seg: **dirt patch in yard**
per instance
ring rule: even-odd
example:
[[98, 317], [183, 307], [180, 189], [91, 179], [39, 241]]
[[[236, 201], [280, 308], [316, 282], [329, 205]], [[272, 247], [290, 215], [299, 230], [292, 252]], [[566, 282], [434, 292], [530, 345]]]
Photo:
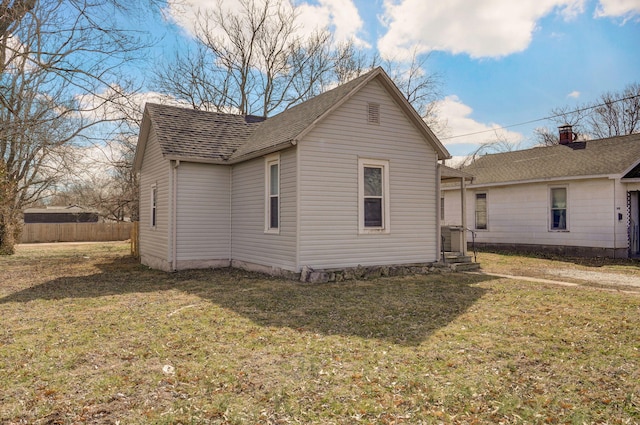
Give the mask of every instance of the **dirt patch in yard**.
[[519, 276], [568, 282], [580, 285], [603, 287], [613, 289], [627, 290], [640, 292], [640, 261], [631, 259], [584, 258], [528, 256], [480, 252], [477, 259], [481, 264], [483, 272], [514, 276]]
[[553, 269], [548, 271], [549, 273], [557, 276], [563, 278], [577, 279], [589, 282], [593, 282], [604, 285], [619, 286], [631, 286], [640, 288], [640, 277], [628, 275], [595, 271], [589, 271], [573, 269]]

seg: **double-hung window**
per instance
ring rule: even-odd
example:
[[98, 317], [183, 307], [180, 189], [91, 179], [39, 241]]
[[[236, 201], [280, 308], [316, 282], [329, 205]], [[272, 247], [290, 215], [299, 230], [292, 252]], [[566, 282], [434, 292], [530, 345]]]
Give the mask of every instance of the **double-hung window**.
[[359, 233], [388, 233], [390, 230], [390, 220], [389, 213], [390, 209], [389, 200], [389, 162], [385, 160], [379, 160], [359, 159]]
[[550, 190], [550, 230], [568, 230], [567, 221], [567, 187], [552, 187]]
[[487, 193], [476, 193], [475, 198], [475, 229], [480, 230], [487, 230]]
[[265, 162], [265, 232], [274, 233], [278, 233], [280, 225], [280, 159], [278, 154], [266, 157]]

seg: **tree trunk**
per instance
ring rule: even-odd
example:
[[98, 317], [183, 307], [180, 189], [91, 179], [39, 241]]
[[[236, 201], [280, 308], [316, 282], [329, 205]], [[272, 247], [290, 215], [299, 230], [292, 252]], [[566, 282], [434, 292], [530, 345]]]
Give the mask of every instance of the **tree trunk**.
[[16, 221], [12, 219], [9, 214], [3, 214], [0, 217], [0, 255], [13, 255], [15, 252], [15, 248], [16, 238], [19, 233], [19, 229]]

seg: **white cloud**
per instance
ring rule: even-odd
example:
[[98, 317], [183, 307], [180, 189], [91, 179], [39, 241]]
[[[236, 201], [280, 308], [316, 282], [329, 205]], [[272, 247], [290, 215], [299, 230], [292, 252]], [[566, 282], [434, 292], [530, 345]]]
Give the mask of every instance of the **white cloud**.
[[[358, 36], [362, 30], [364, 23], [359, 14], [353, 0], [320, 0], [315, 3], [286, 0], [280, 0], [284, 9], [290, 11], [295, 8], [298, 15], [298, 31], [303, 36], [307, 36], [318, 29], [327, 27], [331, 30], [338, 42], [353, 40], [360, 46], [368, 47], [367, 43]], [[165, 15], [192, 36], [196, 33], [198, 10], [204, 13], [208, 10], [213, 10], [218, 3], [210, 0], [168, 0], [168, 5], [165, 10]], [[223, 0], [222, 5], [225, 10], [232, 11], [240, 11], [240, 0]]]
[[454, 54], [466, 53], [473, 57], [499, 57], [525, 50], [530, 43], [538, 20], [553, 12], [561, 13], [565, 19], [570, 19], [582, 11], [586, 0], [477, 0], [471, 2], [467, 0], [385, 0], [382, 21], [389, 31], [378, 41], [378, 47], [383, 57], [390, 58], [407, 57], [416, 45], [419, 54], [434, 50], [448, 51]]
[[352, 40], [358, 45], [365, 47], [370, 47], [367, 43], [359, 37], [359, 33], [362, 31], [364, 24], [354, 3], [353, 0], [320, 0], [318, 5], [313, 5], [306, 3], [301, 3], [298, 7], [300, 24], [302, 29], [309, 29], [327, 27], [332, 31], [337, 42], [342, 42]]
[[623, 23], [632, 18], [640, 18], [640, 0], [600, 0], [597, 8], [595, 12], [595, 17], [623, 17]]
[[580, 91], [572, 91], [566, 96], [569, 97], [574, 98], [576, 99], [580, 97], [581, 93]]
[[[445, 146], [449, 146], [461, 144], [470, 145], [478, 145], [499, 139], [514, 144], [520, 143], [523, 139], [523, 135], [519, 133], [499, 128], [502, 127], [495, 123], [482, 123], [477, 121], [470, 117], [473, 111], [471, 107], [465, 104], [456, 95], [452, 95], [439, 102], [438, 109], [438, 117], [447, 123], [447, 135], [438, 135]], [[455, 137], [463, 135], [463, 137]]]

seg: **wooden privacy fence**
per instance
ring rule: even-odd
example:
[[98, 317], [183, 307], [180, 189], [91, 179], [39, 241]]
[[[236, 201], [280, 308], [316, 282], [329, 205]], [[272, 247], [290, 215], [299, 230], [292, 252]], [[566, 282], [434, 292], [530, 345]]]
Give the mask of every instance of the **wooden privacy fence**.
[[133, 227], [133, 223], [129, 222], [120, 222], [116, 223], [28, 223], [24, 224], [20, 243], [68, 242], [121, 241], [130, 239]]

